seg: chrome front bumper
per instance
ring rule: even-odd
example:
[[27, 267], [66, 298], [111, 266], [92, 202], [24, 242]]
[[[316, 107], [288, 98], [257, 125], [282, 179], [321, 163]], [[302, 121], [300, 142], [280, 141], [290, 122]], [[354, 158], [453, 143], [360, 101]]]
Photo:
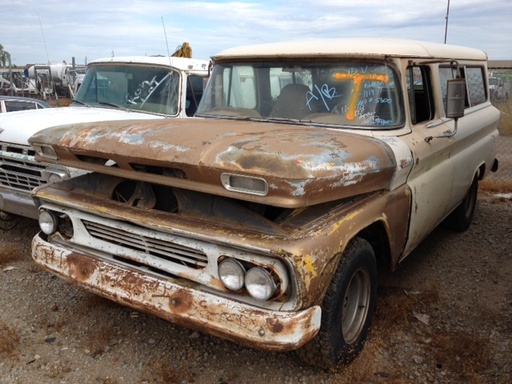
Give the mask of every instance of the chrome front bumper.
[[32, 256], [35, 262], [44, 269], [99, 295], [119, 303], [157, 316], [183, 326], [198, 330], [248, 346], [270, 351], [287, 351], [297, 349], [312, 339], [319, 331], [321, 320], [321, 310], [318, 305], [299, 312], [289, 312], [268, 310], [239, 302], [216, 294], [210, 291], [201, 290], [199, 285], [180, 284], [181, 279], [173, 279], [141, 272], [122, 264], [61, 245], [47, 242], [44, 234], [38, 233], [32, 241]]
[[0, 186], [0, 211], [37, 220], [38, 218], [38, 211], [32, 198], [30, 193], [26, 192], [16, 191], [6, 188]]

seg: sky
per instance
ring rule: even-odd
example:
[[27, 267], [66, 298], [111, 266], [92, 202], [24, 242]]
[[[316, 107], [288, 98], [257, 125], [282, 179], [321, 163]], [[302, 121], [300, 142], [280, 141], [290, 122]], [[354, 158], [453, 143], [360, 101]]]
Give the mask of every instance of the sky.
[[115, 56], [168, 54], [184, 42], [191, 44], [194, 58], [205, 59], [227, 48], [250, 44], [331, 37], [392, 37], [444, 43], [460, 45], [481, 49], [487, 52], [490, 60], [512, 60], [512, 0], [396, 0], [387, 2], [380, 0], [297, 0], [231, 1], [107, 0], [69, 1], [55, 0], [0, 0], [0, 43], [11, 56], [12, 64], [21, 67], [27, 64], [45, 64], [65, 61], [83, 64], [95, 59]]

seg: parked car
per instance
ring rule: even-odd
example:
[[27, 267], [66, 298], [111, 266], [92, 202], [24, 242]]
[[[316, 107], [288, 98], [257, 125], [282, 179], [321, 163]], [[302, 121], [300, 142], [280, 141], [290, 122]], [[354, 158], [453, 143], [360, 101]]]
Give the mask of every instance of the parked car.
[[247, 345], [274, 351], [297, 350], [305, 362], [327, 368], [351, 361], [362, 350], [375, 308], [379, 267], [393, 270], [440, 222], [460, 232], [469, 228], [475, 209], [479, 181], [499, 166], [495, 154], [500, 112], [490, 104], [487, 82], [487, 55], [479, 50], [441, 44], [396, 39], [329, 39], [259, 45], [229, 49], [213, 56], [213, 70], [195, 119], [92, 123], [46, 129], [29, 138], [38, 160], [93, 171], [86, 175], [36, 188], [33, 196], [39, 208], [41, 232], [33, 239], [32, 257], [39, 266], [67, 280], [117, 302], [180, 324]]
[[27, 97], [5, 96], [0, 96], [0, 113], [1, 113], [30, 110], [39, 109], [50, 108], [49, 104], [41, 100], [33, 98]]
[[24, 75], [24, 69], [11, 69], [13, 68], [0, 71], [0, 96], [15, 96], [24, 97], [28, 96], [33, 97], [37, 97], [38, 93], [34, 82], [30, 79]]
[[490, 98], [492, 102], [504, 102], [508, 101], [509, 94], [504, 83], [502, 78], [493, 76], [489, 76], [489, 82]]
[[70, 106], [12, 114], [0, 114], [0, 213], [27, 217], [37, 219], [37, 210], [31, 197], [31, 192], [34, 187], [53, 181], [76, 176], [84, 172], [75, 169], [36, 163], [34, 153], [27, 140], [31, 135], [44, 128], [66, 124], [133, 119], [185, 118], [193, 115], [201, 98], [208, 74], [208, 61], [181, 57], [168, 57], [134, 56], [108, 58], [91, 61], [81, 85]]

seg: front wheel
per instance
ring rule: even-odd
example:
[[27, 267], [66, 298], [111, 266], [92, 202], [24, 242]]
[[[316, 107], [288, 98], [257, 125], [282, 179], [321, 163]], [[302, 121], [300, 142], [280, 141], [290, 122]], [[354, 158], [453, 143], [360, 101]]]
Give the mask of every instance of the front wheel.
[[363, 348], [375, 309], [377, 285], [377, 270], [375, 254], [370, 244], [362, 238], [354, 238], [348, 245], [342, 256], [339, 264], [326, 293], [322, 306], [322, 318], [320, 331], [312, 341], [297, 351], [300, 357], [307, 363], [327, 369], [331, 369], [342, 363], [346, 364], [352, 361]]

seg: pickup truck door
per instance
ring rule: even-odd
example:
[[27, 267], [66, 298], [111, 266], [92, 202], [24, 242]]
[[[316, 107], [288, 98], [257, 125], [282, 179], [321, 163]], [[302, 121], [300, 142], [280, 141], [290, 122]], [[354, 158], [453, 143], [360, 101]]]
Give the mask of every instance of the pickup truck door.
[[411, 134], [406, 138], [411, 149], [413, 158], [413, 168], [409, 174], [407, 182], [412, 192], [409, 236], [405, 248], [404, 257], [408, 254], [435, 228], [444, 217], [447, 207], [452, 197], [455, 172], [455, 165], [451, 157], [451, 152], [455, 138], [429, 138], [441, 135], [454, 128], [454, 121], [450, 119], [435, 119], [435, 102], [432, 83], [432, 75], [428, 66], [412, 66], [407, 69], [408, 97], [412, 128]]
[[[407, 73], [409, 106], [412, 118], [412, 132], [408, 138], [414, 161], [413, 167], [407, 181], [412, 191], [412, 200], [409, 236], [404, 253], [404, 257], [437, 226], [447, 215], [461, 203], [475, 177], [480, 171], [489, 172], [494, 161], [497, 136], [497, 126], [499, 119], [499, 113], [488, 101], [485, 85], [485, 71], [483, 65], [462, 66], [459, 74], [465, 79], [466, 92], [464, 116], [458, 119], [457, 128], [455, 120], [437, 116], [445, 116], [444, 110], [437, 113], [434, 108], [443, 109], [443, 103], [435, 102], [433, 89], [437, 89], [438, 99], [446, 100], [446, 81], [453, 77], [453, 68], [446, 66], [437, 68], [437, 76], [431, 76], [429, 66], [410, 66]], [[432, 87], [432, 78], [437, 78], [438, 86]]]
[[404, 256], [417, 246], [440, 222], [444, 217], [447, 207], [452, 198], [456, 167], [451, 157], [451, 151], [454, 138], [444, 138], [434, 139], [429, 142], [425, 140], [431, 136], [440, 135], [452, 129], [453, 121], [446, 123], [440, 120], [414, 126], [410, 139], [411, 146], [413, 153], [414, 164], [407, 181], [412, 191], [412, 197], [409, 235]]

